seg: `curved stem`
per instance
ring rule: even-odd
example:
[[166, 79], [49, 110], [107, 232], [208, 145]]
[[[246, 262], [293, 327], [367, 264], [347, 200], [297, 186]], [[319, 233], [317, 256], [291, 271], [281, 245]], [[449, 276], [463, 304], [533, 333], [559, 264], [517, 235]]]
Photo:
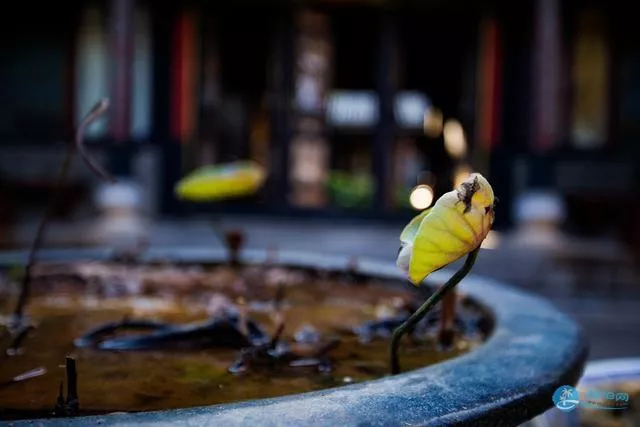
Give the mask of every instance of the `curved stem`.
[[94, 174], [111, 183], [115, 183], [115, 178], [103, 168], [86, 152], [84, 144], [84, 134], [87, 127], [93, 122], [106, 112], [109, 107], [109, 101], [105, 98], [96, 103], [86, 115], [78, 127], [76, 132], [75, 143], [75, 147], [85, 164]]
[[85, 152], [84, 145], [84, 133], [87, 126], [105, 113], [109, 105], [108, 100], [104, 99], [96, 104], [89, 112], [78, 127], [75, 138], [75, 144], [69, 144], [58, 176], [55, 185], [53, 195], [41, 220], [36, 231], [35, 237], [30, 249], [21, 285], [19, 297], [13, 314], [12, 329], [18, 329], [27, 326], [23, 324], [23, 317], [24, 309], [29, 298], [32, 269], [35, 263], [37, 253], [42, 245], [46, 229], [55, 212], [60, 197], [70, 169], [74, 153], [77, 150], [85, 163], [91, 170], [99, 176], [109, 181], [114, 182], [113, 177], [105, 171]]
[[479, 247], [468, 254], [464, 264], [447, 282], [433, 293], [425, 302], [422, 306], [411, 315], [407, 321], [400, 326], [393, 332], [390, 347], [390, 367], [392, 376], [400, 372], [400, 366], [398, 356], [398, 349], [401, 338], [421, 320], [435, 304], [439, 302], [445, 294], [457, 285], [469, 272], [473, 266], [477, 257], [479, 251]]

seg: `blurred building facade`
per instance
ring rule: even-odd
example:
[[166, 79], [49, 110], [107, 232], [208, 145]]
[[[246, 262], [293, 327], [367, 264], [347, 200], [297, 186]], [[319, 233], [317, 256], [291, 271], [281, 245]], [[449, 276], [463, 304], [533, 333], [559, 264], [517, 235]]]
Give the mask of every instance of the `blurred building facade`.
[[[489, 175], [500, 197], [497, 227], [508, 227], [521, 218], [519, 198], [531, 192], [544, 194], [572, 230], [581, 233], [617, 233], [631, 240], [638, 239], [640, 138], [640, 28], [617, 2], [557, 0], [530, 0], [521, 2], [399, 1], [235, 2], [231, 3], [104, 0], [38, 6], [18, 5], [3, 27], [0, 132], [0, 190], [4, 217], [12, 218], [9, 207], [36, 205], [46, 196], [66, 144], [83, 113], [102, 96], [109, 96], [112, 106], [110, 117], [93, 126], [89, 143], [115, 174], [134, 177], [144, 188], [150, 214], [185, 215], [211, 211], [392, 218], [410, 215], [409, 193], [418, 184], [430, 187], [436, 198], [472, 169]], [[180, 202], [173, 197], [173, 184], [197, 165], [252, 158], [269, 170], [269, 178], [263, 192], [250, 199], [209, 206]], [[67, 210], [90, 195], [97, 182], [77, 164], [68, 192]]]

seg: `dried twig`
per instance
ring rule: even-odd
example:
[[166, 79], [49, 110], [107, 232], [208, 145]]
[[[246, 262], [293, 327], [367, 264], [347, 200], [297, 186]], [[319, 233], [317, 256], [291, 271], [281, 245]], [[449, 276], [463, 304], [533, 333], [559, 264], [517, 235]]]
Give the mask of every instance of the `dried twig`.
[[230, 230], [225, 233], [225, 241], [227, 248], [229, 252], [229, 262], [230, 266], [234, 267], [238, 267], [240, 264], [240, 250], [241, 250], [245, 240], [243, 231], [238, 230]]
[[66, 359], [67, 393], [67, 397], [66, 404], [72, 414], [77, 415], [79, 414], [79, 402], [77, 386], [77, 373], [76, 360], [68, 356]]
[[16, 376], [9, 380], [0, 384], [0, 388], [14, 384], [34, 378], [41, 376], [47, 373], [46, 368], [42, 367], [37, 368], [33, 369]]
[[24, 309], [29, 298], [32, 275], [32, 269], [35, 263], [36, 255], [42, 244], [47, 226], [54, 214], [73, 159], [73, 154], [77, 150], [87, 167], [98, 176], [111, 182], [115, 181], [113, 177], [104, 170], [86, 151], [84, 147], [84, 136], [86, 128], [108, 110], [109, 103], [107, 99], [103, 99], [96, 104], [84, 118], [77, 129], [74, 143], [69, 145], [58, 176], [53, 195], [46, 211], [39, 225], [30, 250], [21, 285], [19, 298], [14, 311], [10, 329], [14, 333], [20, 333], [25, 329], [24, 314]]
[[64, 394], [63, 390], [64, 390], [63, 382], [60, 382], [59, 387], [59, 392], [52, 413], [53, 416], [60, 416], [64, 417], [65, 415], [65, 403]]
[[53, 417], [73, 417], [79, 415], [79, 402], [77, 388], [77, 368], [75, 359], [67, 356], [66, 362], [67, 397], [65, 401], [63, 394], [63, 385], [61, 382], [59, 389], [59, 393], [54, 407], [52, 413]]

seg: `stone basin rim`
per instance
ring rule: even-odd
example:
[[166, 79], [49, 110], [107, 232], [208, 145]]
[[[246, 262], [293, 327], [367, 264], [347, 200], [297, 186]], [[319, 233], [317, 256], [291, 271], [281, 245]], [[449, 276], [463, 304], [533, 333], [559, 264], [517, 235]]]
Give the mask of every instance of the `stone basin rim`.
[[[486, 342], [475, 350], [462, 356], [395, 376], [306, 393], [219, 405], [138, 413], [124, 413], [68, 419], [46, 419], [0, 422], [0, 426], [123, 426], [134, 425], [173, 426], [244, 425], [276, 426], [303, 425], [326, 426], [366, 426], [517, 425], [536, 416], [552, 406], [551, 395], [560, 385], [577, 383], [584, 369], [588, 348], [584, 333], [576, 323], [544, 300], [491, 279], [470, 274], [459, 286], [460, 290], [490, 310], [495, 320], [494, 330]], [[140, 262], [149, 262], [166, 259], [189, 263], [214, 263], [227, 259], [224, 249], [165, 247], [150, 249], [140, 254]], [[278, 251], [273, 261], [278, 265], [343, 270], [350, 266], [353, 257], [297, 252]], [[76, 249], [42, 250], [37, 258], [41, 261], [105, 260], [112, 254], [111, 249]], [[404, 280], [403, 275], [393, 263], [358, 257], [356, 270], [364, 274], [386, 279]], [[0, 252], [0, 267], [24, 262], [27, 258], [27, 251]], [[246, 262], [259, 263], [271, 258], [268, 250], [244, 250], [241, 258]], [[431, 273], [426, 282], [430, 284], [446, 281], [453, 272], [450, 268]]]

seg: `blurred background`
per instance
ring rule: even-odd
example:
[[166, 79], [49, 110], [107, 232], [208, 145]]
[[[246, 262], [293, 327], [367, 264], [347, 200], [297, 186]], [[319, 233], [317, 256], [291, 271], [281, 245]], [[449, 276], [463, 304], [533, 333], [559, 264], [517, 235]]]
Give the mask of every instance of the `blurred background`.
[[[210, 223], [214, 213], [227, 227], [243, 227], [250, 247], [309, 250], [394, 260], [405, 222], [474, 170], [488, 176], [500, 200], [495, 224], [474, 271], [545, 296], [584, 325], [592, 341], [592, 358], [640, 355], [640, 293], [640, 29], [633, 14], [616, 1], [530, 0], [511, 2], [340, 0], [311, 1], [155, 2], [136, 0], [73, 1], [44, 3], [14, 3], [0, 18], [0, 242], [2, 249], [27, 248], [50, 196], [66, 147], [83, 115], [102, 97], [110, 98], [110, 113], [90, 128], [87, 144], [101, 163], [119, 178], [116, 185], [103, 184], [76, 160], [44, 246], [54, 247], [114, 245], [122, 239], [156, 245], [219, 245]], [[252, 158], [268, 171], [268, 180], [258, 195], [230, 202], [200, 205], [175, 199], [174, 183], [198, 166]]]

